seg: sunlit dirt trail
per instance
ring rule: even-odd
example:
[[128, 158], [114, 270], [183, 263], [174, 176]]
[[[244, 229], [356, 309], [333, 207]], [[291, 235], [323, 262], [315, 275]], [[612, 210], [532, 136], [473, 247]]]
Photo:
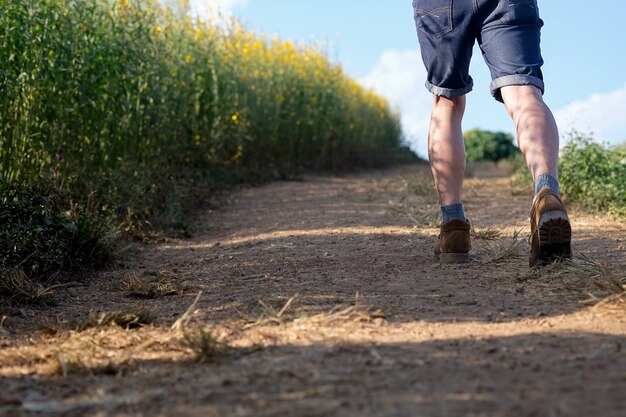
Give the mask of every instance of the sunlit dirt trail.
[[[14, 416], [468, 416], [623, 416], [626, 409], [626, 308], [623, 300], [600, 288], [606, 277], [579, 274], [585, 262], [532, 274], [527, 266], [530, 195], [512, 195], [510, 181], [498, 171], [484, 169], [466, 181], [466, 207], [474, 226], [472, 262], [462, 266], [439, 266], [433, 262], [432, 250], [436, 241], [437, 206], [426, 167], [419, 166], [345, 176], [306, 176], [300, 181], [278, 182], [225, 194], [217, 209], [200, 213], [195, 238], [126, 250], [115, 267], [89, 279], [85, 285], [68, 288], [57, 308], [13, 308], [6, 311], [0, 336], [0, 415]], [[626, 267], [626, 226], [607, 218], [572, 211], [576, 253], [605, 264], [618, 276]], [[155, 314], [154, 324], [127, 330], [115, 326], [79, 325], [102, 313], [140, 308]], [[131, 292], [132, 280], [159, 280], [173, 289], [170, 295], [141, 298]]]

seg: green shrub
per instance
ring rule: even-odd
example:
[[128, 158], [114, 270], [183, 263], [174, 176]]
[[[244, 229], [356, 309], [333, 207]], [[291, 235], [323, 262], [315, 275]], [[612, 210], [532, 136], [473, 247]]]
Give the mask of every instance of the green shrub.
[[106, 212], [96, 213], [77, 208], [73, 211], [62, 211], [60, 199], [53, 191], [45, 187], [10, 184], [0, 181], [0, 272], [12, 269], [19, 268], [30, 278], [44, 279], [54, 273], [79, 267], [101, 266], [109, 259], [111, 252], [110, 229]]
[[465, 132], [464, 136], [467, 158], [469, 162], [488, 161], [492, 161], [497, 162], [501, 160], [508, 159], [520, 154], [519, 149], [513, 143], [514, 139], [512, 135], [501, 132], [493, 132], [482, 130], [476, 128]]
[[[611, 148], [593, 141], [592, 136], [586, 136], [577, 132], [572, 132], [567, 139], [567, 143], [561, 151], [559, 162], [559, 175], [561, 194], [566, 201], [576, 203], [589, 210], [606, 212], [619, 216], [626, 217], [626, 149], [622, 147]], [[514, 195], [532, 189], [532, 179], [521, 156], [513, 160], [516, 168], [512, 176], [513, 190]]]
[[578, 133], [572, 133], [567, 144], [562, 151], [559, 167], [562, 193], [567, 200], [576, 202], [590, 209], [605, 211], [621, 216], [626, 216], [626, 152], [622, 149], [613, 149], [592, 141], [592, 137], [587, 137]]

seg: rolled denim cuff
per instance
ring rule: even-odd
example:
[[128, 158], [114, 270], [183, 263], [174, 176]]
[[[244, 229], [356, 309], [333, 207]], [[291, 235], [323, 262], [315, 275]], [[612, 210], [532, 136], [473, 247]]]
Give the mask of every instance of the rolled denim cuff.
[[473, 87], [473, 83], [463, 88], [453, 89], [439, 87], [434, 85], [427, 81], [426, 82], [426, 88], [433, 94], [437, 96], [442, 96], [448, 98], [463, 96], [467, 94], [472, 91]]
[[534, 76], [526, 75], [508, 75], [496, 79], [492, 81], [490, 87], [492, 96], [499, 102], [503, 102], [502, 96], [500, 91], [502, 87], [516, 85], [531, 85], [536, 87], [540, 89], [543, 95], [545, 89], [545, 85], [543, 81], [539, 78]]

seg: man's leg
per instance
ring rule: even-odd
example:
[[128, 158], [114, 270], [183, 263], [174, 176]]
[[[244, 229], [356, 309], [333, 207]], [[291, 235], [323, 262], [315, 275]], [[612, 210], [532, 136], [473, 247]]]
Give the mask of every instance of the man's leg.
[[466, 163], [465, 150], [461, 124], [466, 102], [465, 96], [450, 98], [435, 96], [429, 131], [429, 158], [436, 188], [440, 199], [440, 203], [442, 207], [462, 204], [462, 185]]
[[435, 250], [435, 260], [444, 263], [460, 263], [469, 261], [470, 241], [470, 226], [465, 216], [462, 204], [462, 185], [465, 168], [465, 151], [461, 126], [466, 101], [464, 96], [452, 98], [447, 98], [435, 95], [429, 131], [429, 156], [436, 188], [439, 195], [443, 217], [443, 222], [438, 244]]
[[530, 266], [534, 267], [548, 264], [558, 260], [571, 257], [571, 227], [565, 207], [559, 197], [558, 172], [558, 155], [559, 145], [558, 130], [553, 115], [542, 99], [541, 91], [533, 86], [507, 86], [501, 88], [502, 99], [516, 126], [519, 145], [535, 183], [535, 197], [531, 214], [531, 247]]
[[413, 5], [421, 54], [427, 71], [427, 88], [435, 96], [429, 132], [429, 154], [434, 181], [440, 200], [443, 219], [439, 241], [435, 249], [435, 258], [442, 263], [459, 263], [468, 261], [470, 248], [470, 226], [465, 216], [462, 204], [462, 185], [465, 168], [465, 152], [461, 128], [461, 124], [466, 102], [464, 96], [473, 89], [473, 81], [469, 74], [469, 67], [476, 36], [476, 28], [478, 16], [475, 3], [434, 0], [414, 0]]
[[549, 175], [556, 179], [558, 178], [558, 167], [559, 135], [555, 120], [550, 110], [543, 101], [542, 94], [538, 88], [529, 85], [521, 86], [507, 86], [501, 88], [502, 98], [509, 114], [513, 120], [516, 127], [518, 144], [524, 156], [534, 181], [544, 175]]

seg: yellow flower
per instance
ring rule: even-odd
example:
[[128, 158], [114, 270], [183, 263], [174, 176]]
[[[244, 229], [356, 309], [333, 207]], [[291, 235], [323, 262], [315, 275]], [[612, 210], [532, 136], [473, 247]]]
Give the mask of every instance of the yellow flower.
[[194, 36], [194, 41], [199, 41], [203, 36], [204, 35], [203, 32], [200, 27], [197, 27]]
[[235, 125], [238, 125], [239, 123], [239, 114], [238, 112], [234, 114], [233, 114], [231, 118], [231, 119]]
[[238, 145], [235, 153], [232, 158], [232, 161], [236, 161], [240, 159], [243, 155], [243, 147], [242, 145]]
[[189, 63], [191, 62], [193, 58], [191, 54], [187, 54], [185, 58], [185, 60], [188, 64]]

